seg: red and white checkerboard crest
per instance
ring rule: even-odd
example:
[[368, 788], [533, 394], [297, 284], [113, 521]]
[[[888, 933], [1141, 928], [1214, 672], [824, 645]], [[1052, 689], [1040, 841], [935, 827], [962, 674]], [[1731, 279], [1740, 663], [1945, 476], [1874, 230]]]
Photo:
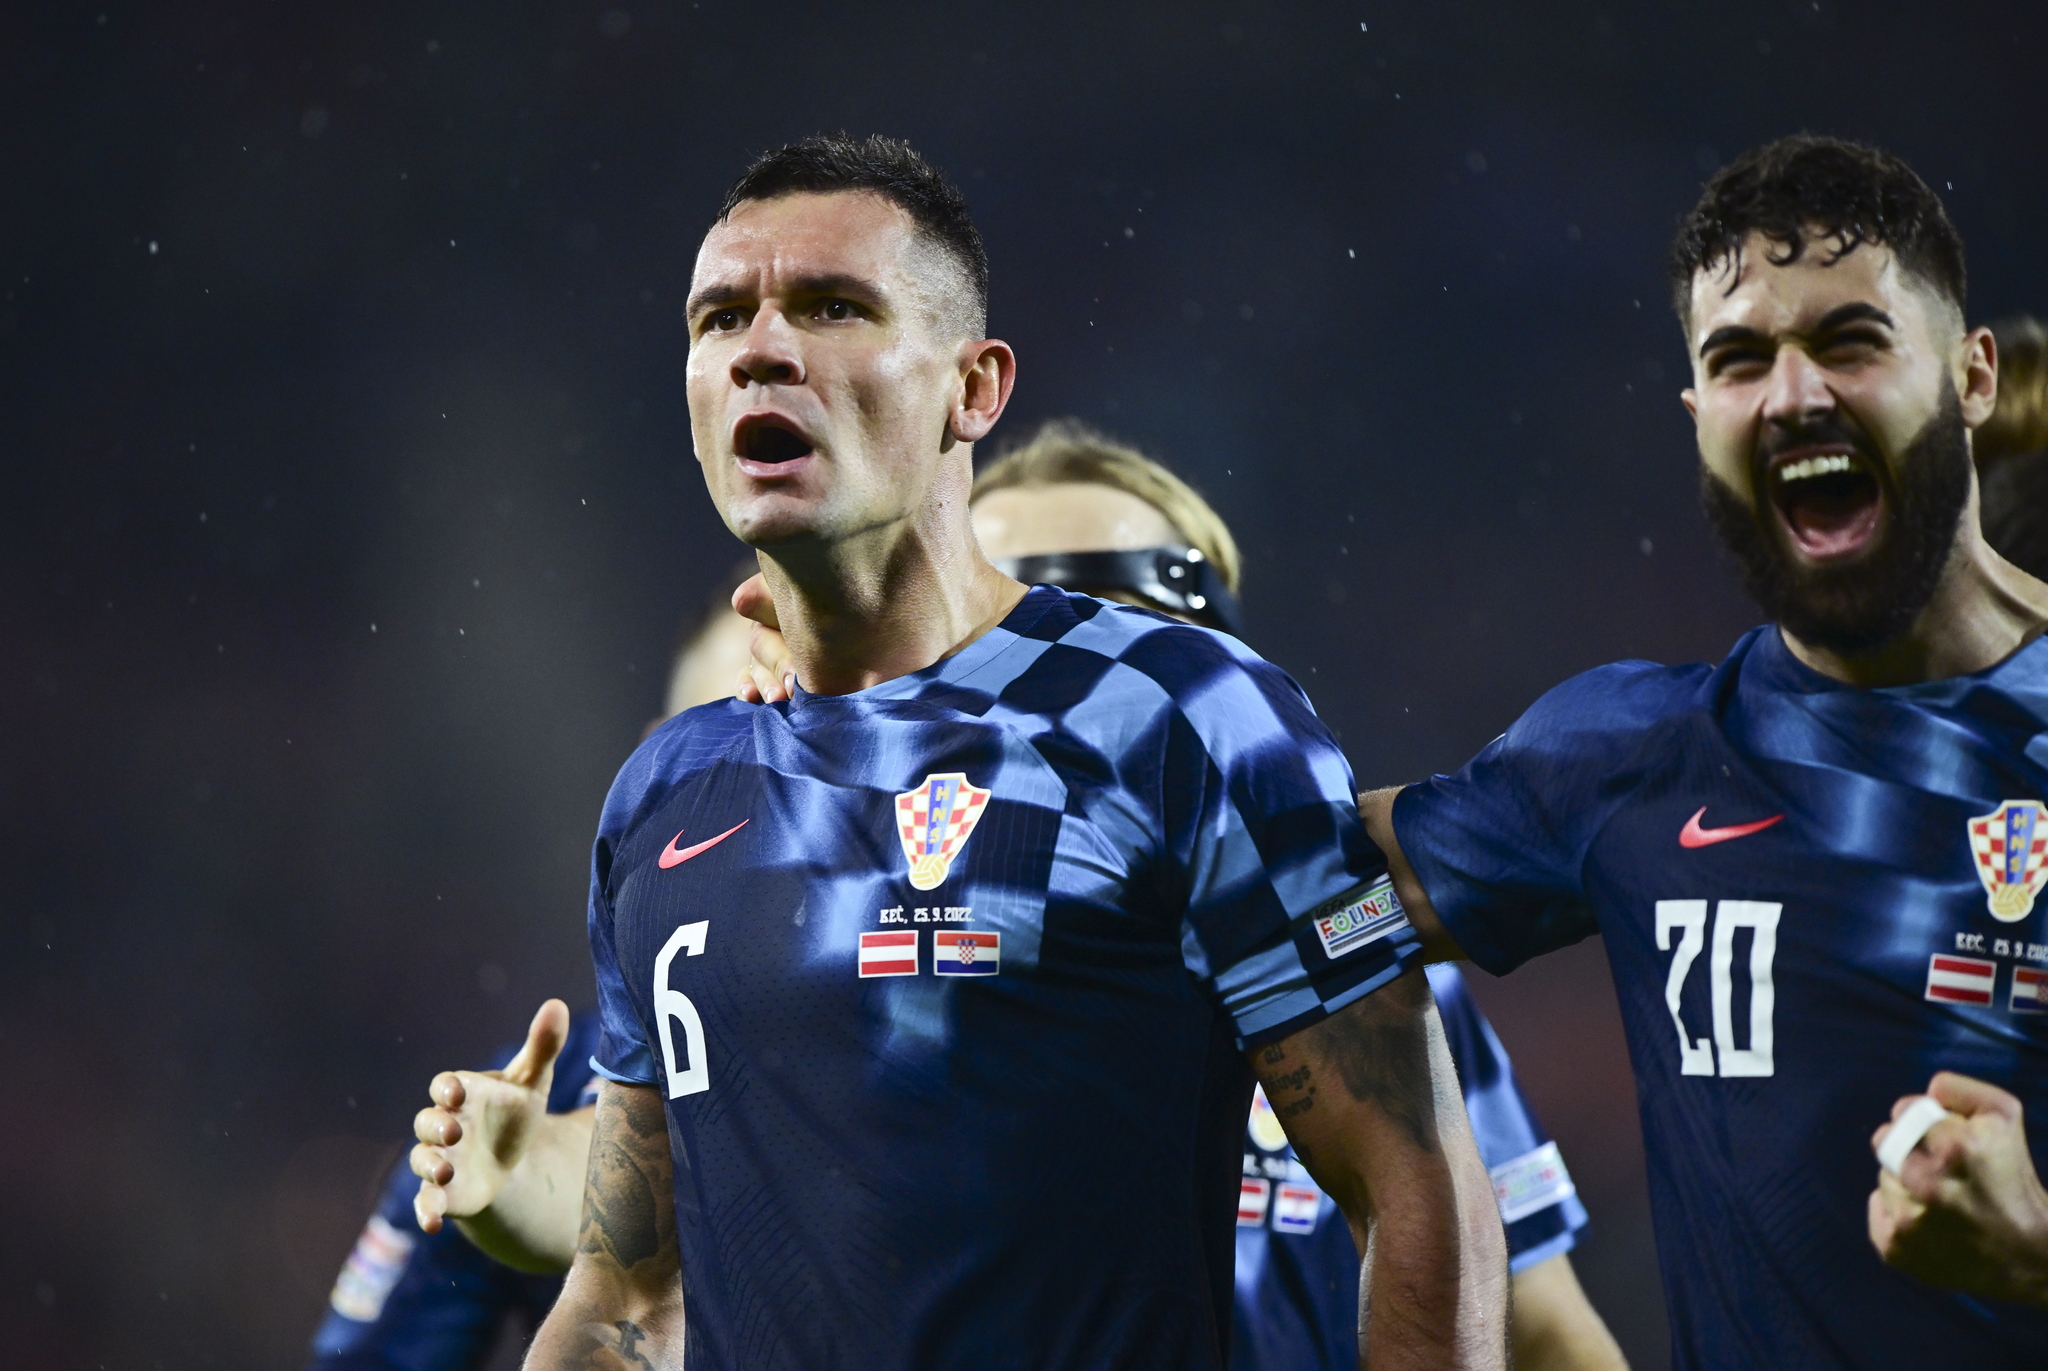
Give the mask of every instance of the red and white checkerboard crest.
[[972, 786], [963, 773], [929, 774], [916, 789], [896, 796], [899, 833], [910, 868], [910, 882], [915, 889], [931, 890], [945, 881], [951, 864], [972, 833], [992, 792]]
[[1967, 820], [1967, 832], [1976, 872], [1986, 889], [1991, 914], [2002, 922], [2016, 922], [2028, 916], [2044, 883], [2048, 883], [2048, 807], [2035, 800], [2008, 800], [1989, 814]]

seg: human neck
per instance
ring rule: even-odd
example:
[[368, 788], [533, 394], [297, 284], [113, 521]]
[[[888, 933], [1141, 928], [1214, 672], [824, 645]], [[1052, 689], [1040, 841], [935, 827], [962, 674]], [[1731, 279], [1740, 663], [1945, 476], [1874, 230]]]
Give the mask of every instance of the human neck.
[[1027, 588], [996, 570], [980, 553], [965, 519], [965, 500], [934, 502], [905, 523], [871, 530], [841, 542], [762, 551], [761, 564], [800, 685], [810, 694], [848, 694], [924, 668], [963, 649], [999, 623], [1023, 597]]
[[1946, 569], [1934, 593], [1905, 634], [1871, 653], [1848, 655], [1806, 643], [1783, 628], [1779, 630], [1789, 650], [1806, 666], [1848, 684], [1867, 689], [1914, 684], [1976, 673], [2004, 660], [2048, 627], [2048, 586], [2018, 570], [1989, 547], [1979, 528], [1975, 500], [1971, 501]]

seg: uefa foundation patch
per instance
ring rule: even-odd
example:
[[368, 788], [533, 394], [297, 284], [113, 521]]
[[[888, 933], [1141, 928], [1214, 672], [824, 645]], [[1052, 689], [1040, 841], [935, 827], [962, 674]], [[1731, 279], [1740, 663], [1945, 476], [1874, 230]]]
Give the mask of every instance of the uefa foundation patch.
[[1409, 926], [1409, 920], [1393, 888], [1390, 877], [1383, 877], [1359, 894], [1341, 896], [1312, 913], [1310, 919], [1326, 955], [1333, 960]]

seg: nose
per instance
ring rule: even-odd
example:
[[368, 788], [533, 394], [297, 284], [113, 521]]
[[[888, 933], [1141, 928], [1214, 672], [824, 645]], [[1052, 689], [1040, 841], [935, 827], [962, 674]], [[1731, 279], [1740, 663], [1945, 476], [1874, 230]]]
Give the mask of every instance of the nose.
[[1838, 404], [1823, 370], [1805, 350], [1787, 343], [1777, 351], [1763, 396], [1763, 417], [1768, 423], [1785, 428], [1804, 427], [1832, 413]]
[[804, 370], [796, 334], [778, 309], [764, 307], [757, 312], [749, 327], [744, 344], [731, 361], [731, 376], [734, 384], [743, 389], [751, 385], [794, 385], [803, 383]]

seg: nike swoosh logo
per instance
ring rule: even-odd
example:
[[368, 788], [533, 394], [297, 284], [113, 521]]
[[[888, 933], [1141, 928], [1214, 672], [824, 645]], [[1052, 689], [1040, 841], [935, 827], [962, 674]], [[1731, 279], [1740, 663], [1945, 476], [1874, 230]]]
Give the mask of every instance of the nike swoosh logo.
[[749, 820], [743, 820], [737, 825], [714, 837], [686, 848], [678, 849], [675, 842], [683, 836], [683, 831], [679, 831], [659, 856], [658, 864], [661, 869], [669, 869], [689, 860], [721, 842], [746, 824]]
[[1679, 844], [1686, 849], [1694, 849], [1750, 835], [1768, 828], [1780, 821], [1784, 816], [1780, 814], [1750, 823], [1714, 828], [1703, 828], [1700, 822], [1707, 810], [1704, 806], [1686, 822], [1679, 836]]

